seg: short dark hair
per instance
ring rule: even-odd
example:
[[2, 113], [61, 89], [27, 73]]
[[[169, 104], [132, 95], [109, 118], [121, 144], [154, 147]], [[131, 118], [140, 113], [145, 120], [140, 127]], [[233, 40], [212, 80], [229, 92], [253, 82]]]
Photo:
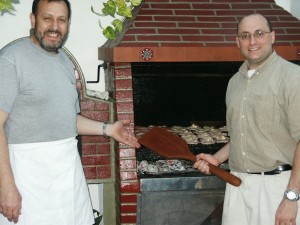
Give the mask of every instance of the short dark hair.
[[240, 20], [237, 25], [237, 35], [239, 31], [239, 26], [242, 20], [246, 17], [254, 15], [258, 15], [261, 16], [266, 20], [268, 28], [269, 28], [270, 32], [274, 31], [273, 30], [272, 25], [269, 19], [263, 15], [258, 13], [254, 13], [250, 14], [240, 19]]
[[[71, 6], [69, 1], [67, 0], [45, 0], [48, 2], [65, 2], [67, 6], [68, 10], [68, 18], [70, 21], [71, 15]], [[38, 9], [38, 5], [41, 0], [34, 0], [32, 6], [32, 12], [36, 17]]]

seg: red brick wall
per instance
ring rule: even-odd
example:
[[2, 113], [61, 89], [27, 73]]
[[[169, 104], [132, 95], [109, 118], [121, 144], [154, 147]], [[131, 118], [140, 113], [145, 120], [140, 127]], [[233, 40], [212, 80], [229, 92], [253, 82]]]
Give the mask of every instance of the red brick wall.
[[132, 24], [118, 45], [118, 47], [158, 47], [199, 46], [236, 46], [235, 39], [237, 22], [244, 16], [254, 12], [260, 13], [268, 17], [272, 21], [273, 28], [276, 32], [276, 40], [275, 45], [292, 46], [299, 45], [300, 21], [289, 13], [278, 6], [274, 0], [233, 0], [229, 1], [225, 0], [144, 0], [142, 7], [138, 12]]
[[[82, 80], [78, 80], [78, 87], [81, 91], [80, 98], [81, 98], [80, 105], [82, 115], [95, 120], [109, 122], [114, 120], [109, 116], [111, 116], [119, 120], [131, 120], [130, 128], [133, 133], [134, 129], [133, 98], [132, 87], [131, 64], [116, 64], [111, 68], [114, 68], [115, 84], [115, 95], [114, 97], [116, 100], [115, 104], [112, 108], [112, 102], [103, 101], [89, 98], [84, 96], [84, 91], [82, 87]], [[135, 149], [121, 144], [119, 144], [116, 151], [117, 153], [119, 171], [117, 171], [117, 180], [120, 180], [120, 190], [121, 194], [120, 199], [120, 220], [122, 224], [136, 223], [137, 199], [137, 194], [139, 191], [139, 183], [137, 177]], [[111, 178], [114, 165], [111, 165], [111, 152], [110, 139], [100, 136], [81, 136], [82, 140], [82, 156], [81, 158], [86, 178], [87, 180], [106, 179]], [[114, 106], [116, 113], [112, 112]]]
[[[139, 182], [137, 176], [135, 149], [122, 145], [119, 145], [119, 153], [120, 185], [121, 195], [120, 199], [121, 211], [120, 219], [122, 224], [131, 223], [136, 223], [137, 199], [137, 194], [139, 191]], [[134, 129], [134, 111], [133, 104], [132, 81], [132, 73], [130, 64], [122, 63], [114, 63], [114, 68], [116, 104], [116, 109], [117, 119], [130, 119], [132, 123], [131, 122], [131, 126], [132, 132]]]
[[[104, 179], [111, 178], [111, 173], [112, 169], [110, 161], [111, 150], [110, 145], [110, 139], [100, 136], [81, 136], [82, 140], [82, 156], [81, 158], [83, 166], [86, 179]], [[108, 102], [95, 99], [86, 98], [81, 84], [83, 80], [78, 80], [78, 87], [80, 90], [80, 102], [81, 114], [86, 117], [100, 121], [109, 122], [110, 120], [110, 103]]]

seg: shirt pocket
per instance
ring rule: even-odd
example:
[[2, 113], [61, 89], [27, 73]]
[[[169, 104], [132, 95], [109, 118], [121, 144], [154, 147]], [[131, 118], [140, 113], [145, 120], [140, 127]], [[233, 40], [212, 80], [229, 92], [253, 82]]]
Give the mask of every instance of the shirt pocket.
[[274, 114], [276, 106], [276, 104], [275, 97], [270, 95], [264, 96], [266, 95], [254, 95], [252, 101], [252, 103], [250, 107], [250, 110], [252, 110], [253, 121], [256, 127], [260, 129], [271, 129], [273, 126], [275, 121], [274, 120]]

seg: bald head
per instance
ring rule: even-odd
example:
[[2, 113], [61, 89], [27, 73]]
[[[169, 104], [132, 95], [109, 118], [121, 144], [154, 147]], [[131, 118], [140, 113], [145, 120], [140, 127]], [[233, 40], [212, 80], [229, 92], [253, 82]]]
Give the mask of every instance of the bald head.
[[250, 14], [242, 18], [239, 22], [237, 26], [237, 34], [239, 34], [240, 29], [240, 25], [246, 20], [251, 18], [252, 17], [260, 17], [263, 21], [264, 19], [265, 23], [269, 29], [269, 32], [272, 32], [273, 31], [272, 26], [269, 20], [269, 19], [262, 15], [257, 13], [252, 13], [254, 14]]

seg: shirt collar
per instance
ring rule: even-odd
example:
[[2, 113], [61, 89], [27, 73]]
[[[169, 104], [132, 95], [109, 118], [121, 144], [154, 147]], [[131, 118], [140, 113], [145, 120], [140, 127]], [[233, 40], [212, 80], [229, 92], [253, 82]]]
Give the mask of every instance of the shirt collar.
[[264, 63], [257, 68], [256, 68], [254, 73], [252, 77], [250, 78], [248, 76], [248, 67], [249, 63], [247, 59], [241, 66], [239, 70], [240, 73], [247, 79], [251, 79], [253, 77], [261, 73], [267, 68], [269, 68], [269, 65], [273, 64], [277, 58], [278, 56], [275, 50], [274, 49], [272, 53], [269, 57]]

